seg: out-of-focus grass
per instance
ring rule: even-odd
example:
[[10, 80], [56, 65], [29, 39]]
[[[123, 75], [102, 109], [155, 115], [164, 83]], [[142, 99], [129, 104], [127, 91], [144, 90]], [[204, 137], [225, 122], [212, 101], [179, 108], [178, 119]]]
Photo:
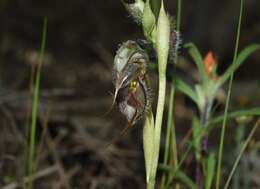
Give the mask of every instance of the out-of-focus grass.
[[44, 21], [42, 34], [42, 38], [40, 52], [39, 63], [37, 66], [36, 78], [34, 84], [33, 98], [32, 111], [31, 119], [30, 132], [29, 152], [28, 161], [28, 169], [29, 173], [30, 181], [28, 184], [28, 188], [31, 189], [33, 188], [33, 181], [32, 176], [34, 172], [35, 166], [34, 168], [35, 162], [35, 155], [36, 149], [35, 151], [36, 143], [36, 137], [37, 121], [39, 104], [40, 86], [41, 72], [42, 66], [44, 62], [44, 56], [46, 43], [47, 27], [47, 19], [45, 16]]

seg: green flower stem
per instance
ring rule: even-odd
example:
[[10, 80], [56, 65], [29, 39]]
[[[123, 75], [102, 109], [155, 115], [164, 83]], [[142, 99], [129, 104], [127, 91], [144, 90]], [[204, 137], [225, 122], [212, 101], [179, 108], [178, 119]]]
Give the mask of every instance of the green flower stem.
[[165, 77], [160, 77], [159, 82], [159, 89], [157, 107], [155, 124], [154, 141], [155, 139], [154, 148], [154, 166], [155, 166], [153, 170], [156, 172], [158, 161], [160, 146], [160, 141], [162, 122], [163, 114], [165, 101], [166, 87], [166, 77], [164, 76]]
[[166, 69], [168, 58], [169, 47], [170, 35], [170, 26], [169, 19], [165, 12], [164, 8], [163, 1], [162, 1], [159, 15], [157, 25], [155, 45], [158, 56], [159, 81], [158, 94], [158, 98], [156, 114], [155, 126], [153, 127], [152, 113], [147, 115], [145, 124], [144, 129], [144, 140], [143, 138], [144, 144], [144, 151], [146, 167], [146, 171], [147, 177], [146, 176], [147, 184], [147, 189], [153, 189], [155, 185], [155, 181], [158, 163], [160, 147], [160, 141], [162, 124], [164, 107], [165, 102], [166, 88]]
[[[165, 147], [163, 164], [166, 166], [169, 160], [170, 144], [171, 140], [170, 139], [172, 138], [173, 147], [172, 149], [174, 165], [175, 166], [177, 167], [177, 155], [174, 153], [177, 153], [176, 146], [176, 141], [175, 130], [173, 120], [173, 110], [174, 98], [175, 88], [173, 83], [171, 86], [171, 88], [169, 100], [168, 116], [167, 125], [166, 138]], [[166, 174], [163, 174], [163, 176], [161, 182], [161, 188], [165, 188]]]
[[[176, 134], [174, 119], [174, 115], [173, 114], [171, 118], [172, 123], [172, 127], [171, 131], [172, 137], [172, 147], [173, 159], [173, 163], [176, 168], [179, 166], [178, 157], [177, 143]], [[177, 0], [177, 19], [176, 28], [178, 32], [180, 32], [181, 16], [182, 0]], [[174, 103], [175, 90], [175, 86], [176, 78], [174, 74], [173, 79], [173, 83], [171, 87], [173, 102]], [[175, 61], [177, 65], [178, 62], [178, 53], [177, 52], [176, 57]], [[177, 184], [175, 188], [178, 189], [180, 189], [180, 185]], [[172, 109], [174, 108], [174, 104], [172, 104]], [[173, 110], [170, 111], [174, 112]], [[176, 70], [176, 67], [175, 68]]]
[[156, 175], [156, 173], [158, 162], [160, 146], [160, 140], [162, 124], [163, 114], [165, 101], [166, 89], [166, 69], [168, 58], [169, 47], [170, 35], [170, 26], [169, 19], [165, 12], [164, 8], [164, 4], [162, 0], [160, 12], [158, 20], [157, 32], [157, 44], [156, 44], [158, 56], [159, 74], [159, 79], [158, 98], [156, 116], [155, 124], [154, 141], [155, 141], [154, 146], [155, 150], [154, 151], [154, 166], [153, 170], [154, 172], [155, 170], [154, 175]]
[[[205, 176], [203, 173], [203, 164], [202, 166], [203, 159], [208, 159], [208, 137], [206, 133], [202, 131], [199, 137], [200, 143], [200, 155], [201, 159], [197, 160], [196, 175], [196, 180], [198, 188], [201, 189], [205, 188]], [[202, 107], [204, 107], [200, 114], [200, 125], [202, 130], [205, 130], [209, 119], [212, 105], [212, 102], [206, 99], [208, 99], [206, 96], [205, 105]]]

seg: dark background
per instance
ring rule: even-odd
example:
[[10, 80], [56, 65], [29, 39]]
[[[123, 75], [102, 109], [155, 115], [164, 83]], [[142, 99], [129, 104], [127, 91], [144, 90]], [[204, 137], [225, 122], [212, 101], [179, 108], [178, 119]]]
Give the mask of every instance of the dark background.
[[[111, 82], [111, 71], [114, 56], [119, 44], [129, 39], [133, 40], [143, 38], [141, 27], [137, 26], [130, 17], [119, 0], [77, 0], [71, 1], [49, 0], [0, 0], [0, 114], [1, 118], [0, 147], [0, 188], [12, 183], [16, 183], [22, 179], [24, 163], [23, 158], [26, 138], [25, 133], [31, 103], [30, 86], [31, 74], [38, 62], [42, 28], [44, 15], [48, 17], [48, 28], [45, 63], [42, 71], [41, 94], [37, 134], [38, 148], [38, 159], [37, 173], [48, 169], [49, 173], [36, 179], [36, 188], [144, 188], [145, 178], [144, 165], [142, 151], [142, 131], [140, 123], [108, 150], [103, 148], [113, 137], [117, 136], [126, 123], [124, 117], [116, 110], [107, 116], [101, 116], [109, 108], [112, 98], [110, 94], [113, 90]], [[234, 48], [239, 9], [239, 0], [217, 1], [200, 0], [194, 1], [183, 0], [181, 28], [182, 43], [193, 41], [198, 47], [204, 56], [210, 49], [217, 55], [219, 67], [219, 73], [222, 73], [232, 60]], [[260, 104], [260, 80], [259, 69], [260, 53], [256, 51], [246, 62], [236, 74], [233, 93], [231, 109], [252, 107]], [[245, 0], [240, 45], [240, 49], [252, 43], [260, 43], [260, 0]], [[176, 125], [179, 139], [188, 130], [191, 117], [195, 109], [188, 100], [181, 95], [177, 93], [176, 110]], [[176, 1], [169, 1], [165, 4], [171, 15], [176, 16]], [[184, 48], [178, 54], [187, 58]], [[212, 138], [213, 142], [218, 140], [217, 135]], [[157, 73], [152, 73], [155, 78]]]

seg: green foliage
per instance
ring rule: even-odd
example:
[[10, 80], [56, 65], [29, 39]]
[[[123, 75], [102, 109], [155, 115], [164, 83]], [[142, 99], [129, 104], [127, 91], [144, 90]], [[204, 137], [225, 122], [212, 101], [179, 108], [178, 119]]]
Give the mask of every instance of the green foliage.
[[200, 149], [201, 151], [200, 146], [200, 137], [197, 136], [201, 136], [202, 132], [202, 130], [200, 126], [199, 119], [196, 117], [194, 117], [192, 121], [192, 126], [193, 136], [192, 134], [193, 138], [192, 137], [193, 141], [193, 147], [194, 145], [196, 159], [199, 161], [201, 158]]
[[255, 133], [260, 124], [260, 117], [255, 124], [247, 138], [242, 147], [235, 161], [231, 171], [229, 175], [226, 183], [224, 187], [224, 189], [227, 189], [229, 186], [231, 180], [234, 174], [236, 169], [243, 154], [250, 141]]
[[[169, 104], [168, 113], [167, 124], [166, 139], [165, 146], [164, 157], [163, 164], [166, 165], [167, 165], [170, 157], [171, 148], [170, 150], [171, 138], [169, 137], [172, 137], [174, 141], [173, 142], [173, 143], [176, 142], [175, 137], [175, 132], [171, 134], [172, 129], [174, 131], [175, 131], [174, 128], [173, 112], [174, 96], [175, 90], [174, 85], [173, 83], [171, 89], [171, 90], [169, 98]], [[167, 174], [164, 174], [161, 181], [161, 188], [163, 188], [165, 187], [166, 175]], [[177, 153], [177, 149], [171, 153], [175, 153], [174, 155], [178, 154]], [[175, 161], [176, 163], [176, 160]]]
[[[31, 124], [30, 133], [29, 160], [29, 165], [28, 169], [30, 178], [33, 175], [34, 169], [35, 152], [36, 140], [35, 142], [36, 137], [36, 133], [37, 123], [36, 123], [38, 115], [39, 98], [40, 90], [40, 86], [41, 70], [44, 60], [45, 47], [46, 43], [47, 27], [47, 18], [44, 18], [44, 22], [42, 36], [41, 46], [40, 51], [39, 64], [37, 68], [36, 78], [35, 83], [33, 96], [32, 113]], [[33, 188], [33, 182], [34, 181], [30, 180], [28, 188], [30, 189]]]
[[248, 57], [249, 56], [256, 51], [260, 49], [260, 45], [258, 44], [252, 44], [245, 48], [238, 54], [237, 58], [226, 71], [221, 77], [218, 82], [219, 86], [223, 85], [227, 80], [227, 79], [231, 77], [232, 73], [234, 73], [245, 61]]
[[[250, 45], [238, 53], [238, 48], [243, 4], [243, 0], [241, 0], [241, 5], [234, 57], [232, 63], [221, 76], [217, 77], [217, 65], [215, 61], [214, 63], [211, 75], [208, 71], [205, 63], [201, 54], [196, 46], [192, 43], [188, 43], [184, 45], [195, 64], [200, 76], [200, 81], [193, 86], [189, 85], [179, 78], [174, 77], [171, 87], [171, 91], [169, 99], [168, 120], [167, 126], [166, 143], [164, 155], [164, 164], [159, 167], [169, 175], [164, 174], [161, 184], [161, 188], [168, 188], [173, 180], [177, 180], [192, 188], [196, 189], [198, 186], [180, 169], [183, 162], [191, 149], [194, 149], [194, 153], [198, 162], [202, 165], [204, 188], [208, 189], [212, 188], [212, 184], [217, 164], [216, 183], [216, 188], [218, 189], [220, 184], [221, 166], [225, 129], [226, 121], [242, 115], [260, 115], [260, 109], [256, 108], [252, 109], [239, 111], [228, 114], [227, 112], [231, 93], [231, 89], [234, 72], [241, 66], [250, 55], [260, 48], [260, 45], [256, 44]], [[166, 71], [168, 56], [170, 45], [170, 20], [164, 9], [164, 5], [163, 1], [153, 0], [136, 0], [135, 4], [135, 11], [131, 11], [128, 6], [129, 12], [141, 22], [144, 35], [148, 41], [152, 43], [158, 57], [159, 86], [156, 116], [154, 121], [152, 110], [147, 114], [143, 132], [144, 153], [145, 159], [147, 188], [154, 188], [156, 176], [160, 146], [160, 139], [164, 106], [166, 93]], [[173, 105], [175, 88], [191, 99], [196, 105], [199, 113], [199, 117], [195, 116], [192, 121], [192, 141], [183, 155], [179, 163], [177, 159], [177, 151], [173, 117]], [[211, 152], [202, 155], [203, 147], [201, 143], [203, 137], [207, 137], [212, 128], [221, 122], [223, 121], [220, 143], [220, 148], [216, 165], [215, 153]], [[213, 115], [212, 105], [220, 88], [229, 80], [230, 78], [228, 96], [224, 115], [214, 118]], [[177, 29], [179, 32], [180, 24], [180, 19], [181, 0], [178, 3]], [[175, 167], [170, 166], [166, 166], [173, 158]], [[174, 138], [170, 142], [170, 137]], [[234, 164], [234, 169], [238, 164]], [[241, 155], [242, 153], [245, 147], [241, 151]], [[176, 189], [180, 187], [176, 185]], [[252, 132], [255, 131], [255, 126]], [[233, 172], [231, 172], [231, 179]]]
[[[166, 84], [166, 69], [168, 57], [169, 48], [170, 32], [170, 24], [169, 19], [164, 10], [163, 2], [161, 2], [160, 10], [158, 18], [154, 13], [154, 10], [151, 9], [150, 1], [147, 0], [145, 6], [143, 17], [143, 23], [144, 34], [148, 40], [152, 41], [156, 51], [158, 55], [158, 61], [159, 83], [158, 100], [157, 105], [156, 118], [154, 123], [152, 117], [152, 110], [151, 113], [146, 119], [149, 119], [145, 123], [143, 138], [144, 144], [144, 153], [146, 165], [146, 174], [147, 188], [154, 188], [155, 180], [157, 169], [159, 155], [161, 131], [163, 114], [165, 100]], [[159, 8], [154, 6], [153, 8]]]
[[[189, 43], [184, 45], [188, 50], [188, 51], [196, 65], [199, 73], [201, 77], [201, 82], [200, 80], [199, 84], [195, 85], [195, 89], [193, 89], [187, 84], [183, 81], [179, 79], [176, 79], [176, 88], [182, 92], [194, 101], [197, 105], [200, 111], [202, 111], [205, 105], [205, 103], [212, 103], [215, 98], [217, 94], [217, 92], [225, 83], [231, 76], [245, 61], [252, 53], [260, 49], [260, 44], [256, 44], [250, 45], [243, 50], [238, 55], [237, 59], [229, 66], [224, 74], [217, 79], [213, 77], [213, 78], [209, 77], [209, 76], [206, 72], [202, 57], [196, 46], [192, 43]], [[204, 100], [207, 99], [207, 101]]]
[[[217, 167], [216, 184], [216, 189], [218, 189], [220, 188], [222, 163], [223, 151], [226, 124], [228, 113], [229, 104], [231, 96], [231, 91], [232, 87], [233, 77], [234, 72], [231, 72], [228, 88], [228, 93], [225, 105], [224, 116], [222, 126], [220, 139], [218, 157]], [[240, 0], [240, 7], [238, 23], [236, 37], [235, 47], [233, 57], [233, 61], [231, 66], [234, 65], [239, 65], [243, 62], [242, 60], [240, 64], [237, 60], [239, 43], [241, 27], [243, 10], [244, 0]], [[233, 68], [234, 71], [237, 69]], [[247, 56], [243, 56], [241, 57], [245, 57]], [[225, 76], [224, 79], [222, 80], [225, 80]]]
[[[193, 189], [197, 189], [197, 186], [196, 185], [189, 176], [187, 176], [184, 172], [179, 169], [172, 166], [163, 165], [159, 165], [159, 168], [164, 171], [172, 173], [173, 176], [174, 174], [174, 178], [187, 186], [189, 187], [187, 188]], [[166, 187], [164, 188], [168, 188], [170, 187]]]
[[[248, 117], [255, 116], [260, 116], [260, 108], [256, 107], [258, 108], [252, 108], [247, 110], [243, 109], [245, 110], [240, 110], [232, 112], [229, 113], [226, 118], [228, 120], [234, 119], [242, 116]], [[224, 115], [221, 115], [211, 119], [209, 123], [208, 123], [210, 127], [209, 129], [211, 129], [215, 126], [220, 123], [224, 120]]]
[[177, 78], [176, 77], [175, 85], [176, 89], [177, 89], [183, 93], [187, 96], [197, 104], [198, 103], [198, 99], [197, 95], [193, 89], [187, 84], [182, 80]]
[[210, 189], [212, 184], [213, 179], [215, 172], [215, 165], [216, 161], [215, 160], [215, 156], [213, 152], [210, 152], [210, 153], [207, 159], [206, 158], [207, 163], [206, 165], [205, 184], [205, 189]]
[[191, 56], [193, 59], [198, 69], [199, 74], [202, 78], [202, 82], [206, 82], [208, 79], [208, 77], [204, 67], [203, 60], [203, 59], [199, 51], [196, 46], [192, 43], [189, 43], [184, 45], [185, 48], [188, 48], [188, 51]]

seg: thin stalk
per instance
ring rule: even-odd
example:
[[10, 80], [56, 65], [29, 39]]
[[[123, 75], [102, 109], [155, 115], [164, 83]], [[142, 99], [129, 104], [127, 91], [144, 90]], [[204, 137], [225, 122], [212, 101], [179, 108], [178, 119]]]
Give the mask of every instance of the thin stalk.
[[[237, 126], [240, 126], [236, 129], [235, 140], [236, 144], [235, 144], [236, 146], [234, 151], [235, 153], [235, 155], [239, 155], [241, 147], [243, 146], [242, 144], [244, 139], [245, 131], [246, 124], [242, 122], [237, 123], [240, 124]], [[235, 175], [234, 176], [233, 182], [232, 184], [232, 188], [235, 189], [239, 189], [240, 187], [240, 179], [242, 179], [241, 175], [240, 174], [240, 169], [241, 171], [240, 167], [237, 167], [237, 171]]]
[[256, 130], [260, 124], [260, 118], [259, 118], [251, 131], [248, 137], [243, 145], [243, 146], [232, 168], [231, 173], [230, 173], [227, 181], [225, 185], [224, 189], [227, 189], [233, 176], [238, 165], [243, 154], [245, 150], [248, 145], [248, 144], [252, 138]]
[[[191, 150], [194, 144], [195, 143], [188, 143], [188, 144], [187, 148], [182, 156], [182, 158], [180, 160], [176, 169], [172, 174], [168, 180], [166, 185], [166, 189], [168, 189], [169, 188], [171, 183], [175, 176], [176, 172], [177, 171], [179, 170], [186, 159], [186, 158]], [[205, 132], [207, 132], [206, 127], [202, 128], [202, 131], [197, 135], [195, 137], [201, 138], [201, 136], [205, 135]]]
[[177, 0], [177, 20], [176, 27], [177, 31], [180, 31], [181, 17], [181, 12], [182, 4], [182, 0]]
[[[172, 141], [172, 147], [173, 161], [173, 165], [176, 167], [178, 167], [178, 154], [177, 145], [176, 132], [175, 127], [174, 118], [172, 118], [172, 127], [171, 131]], [[177, 183], [175, 188], [177, 189], [180, 189], [179, 183], [178, 185]], [[173, 87], [172, 85], [172, 90], [176, 91], [175, 90], [174, 85]]]
[[[151, 179], [148, 180], [152, 182], [150, 187], [154, 186], [156, 175], [158, 164], [159, 155], [160, 147], [160, 141], [162, 124], [164, 108], [166, 91], [166, 70], [169, 50], [170, 32], [170, 26], [169, 19], [165, 11], [163, 1], [161, 1], [161, 5], [160, 12], [158, 19], [157, 26], [158, 28], [156, 36], [157, 37], [156, 50], [158, 54], [158, 66], [159, 78], [158, 97], [156, 115], [154, 130], [153, 145], [152, 159], [151, 172]], [[150, 183], [147, 184], [150, 185]]]
[[[207, 135], [204, 131], [203, 133], [200, 137], [200, 150], [201, 158], [203, 159], [197, 160], [196, 175], [196, 181], [199, 189], [203, 189], [204, 187], [205, 181], [203, 172], [202, 161], [205, 158], [207, 158], [208, 150], [208, 140]], [[206, 130], [206, 128], [209, 118], [211, 110], [211, 105], [212, 103], [207, 99], [204, 107], [202, 111], [201, 110], [200, 122], [201, 128], [204, 130]]]
[[[25, 177], [27, 174], [27, 163], [26, 163], [28, 158], [29, 148], [29, 138], [30, 132], [29, 128], [31, 116], [32, 109], [32, 105], [31, 100], [27, 105], [26, 110], [26, 114], [25, 131], [25, 136], [26, 140], [24, 140], [24, 147], [22, 163], [22, 175]], [[35, 74], [36, 67], [35, 64], [32, 64], [31, 66], [30, 79], [29, 84], [29, 88], [28, 92], [30, 97], [33, 96], [33, 90]], [[23, 188], [26, 189], [26, 184], [27, 183], [23, 182]]]
[[[223, 150], [224, 143], [225, 131], [227, 120], [228, 111], [231, 95], [232, 85], [234, 73], [232, 73], [229, 81], [227, 99], [225, 104], [224, 117], [221, 132], [220, 144], [218, 156], [217, 170], [216, 181], [216, 189], [219, 189], [220, 187], [220, 181], [221, 175]], [[240, 34], [242, 17], [243, 11], [243, 0], [240, 0], [240, 8], [238, 25], [237, 29], [236, 42], [235, 47], [232, 64], [234, 64], [237, 58], [239, 43]]]
[[189, 144], [186, 151], [184, 153], [181, 159], [180, 160], [180, 161], [174, 172], [170, 176], [169, 180], [167, 181], [166, 188], [167, 189], [170, 187], [171, 183], [175, 176], [178, 170], [179, 170], [186, 159], [188, 155], [191, 150], [193, 145], [191, 144]]
[[[170, 93], [169, 101], [168, 116], [167, 124], [166, 139], [165, 147], [164, 156], [163, 164], [166, 165], [168, 163], [169, 155], [170, 147], [169, 149], [170, 144], [170, 140], [171, 132], [173, 124], [173, 110], [174, 92], [175, 94], [174, 86], [172, 85]], [[166, 173], [164, 173], [162, 179], [161, 184], [161, 188], [163, 188], [165, 187]]]
[[154, 176], [154, 179], [151, 180], [153, 180], [155, 179], [158, 162], [160, 146], [160, 142], [161, 130], [163, 114], [165, 101], [166, 87], [166, 79], [165, 75], [160, 77], [159, 78], [159, 83], [158, 98], [156, 115], [154, 135], [154, 165], [153, 163], [154, 168], [152, 170], [155, 172], [151, 174]]
[[[178, 167], [178, 158], [176, 137], [176, 133], [175, 126], [174, 117], [172, 117], [172, 148], [173, 154], [174, 166]], [[181, 12], [182, 4], [182, 0], [177, 0], [177, 20], [176, 29], [179, 33], [180, 32], [181, 18]], [[175, 91], [175, 87], [176, 75], [175, 75], [173, 77], [173, 82], [171, 86], [171, 90], [173, 93], [173, 98], [174, 100]], [[176, 53], [176, 57], [175, 61], [177, 65], [178, 62], [178, 53]], [[180, 188], [178, 187], [180, 186], [176, 186], [176, 189]], [[174, 105], [172, 111], [174, 112]], [[175, 69], [176, 71], [176, 67], [174, 67], [174, 71]], [[175, 74], [175, 70], [174, 72], [174, 74]], [[173, 102], [174, 104], [174, 101]]]
[[[207, 126], [210, 115], [212, 104], [212, 102], [210, 102], [206, 101], [206, 103], [204, 109], [201, 114], [200, 123], [202, 128], [206, 130], [206, 126]], [[201, 149], [202, 153], [206, 154], [208, 153], [208, 149], [207, 142], [208, 144], [206, 133], [204, 133], [201, 137]]]
[[[170, 130], [171, 134], [172, 141], [171, 139], [172, 149], [172, 155], [173, 163], [174, 167], [178, 167], [178, 154], [176, 138], [176, 133], [174, 119], [174, 114], [173, 116], [174, 109], [174, 105], [175, 87], [176, 76], [175, 73], [176, 67], [174, 67], [174, 73], [172, 82], [171, 87], [170, 98], [170, 102], [169, 102], [171, 107], [169, 107], [170, 115], [170, 117], [168, 117], [170, 126], [170, 129], [168, 124], [167, 126]], [[176, 29], [179, 33], [180, 30], [181, 18], [181, 10], [182, 0], [177, 0], [177, 18]], [[176, 53], [175, 62], [177, 65], [178, 61], [178, 53]], [[180, 189], [180, 185], [178, 183], [175, 188], [178, 189]], [[169, 175], [171, 178], [171, 173]]]
[[[31, 124], [30, 135], [29, 154], [29, 163], [28, 167], [29, 171], [29, 179], [33, 175], [34, 169], [35, 152], [36, 138], [36, 131], [37, 123], [36, 125], [37, 120], [38, 108], [39, 102], [40, 82], [41, 74], [41, 70], [43, 63], [44, 59], [45, 47], [46, 42], [47, 26], [47, 18], [44, 18], [44, 22], [43, 29], [41, 45], [40, 51], [39, 64], [37, 69], [35, 85], [33, 95], [32, 113]], [[30, 180], [28, 187], [29, 189], [33, 188], [33, 180]]]

